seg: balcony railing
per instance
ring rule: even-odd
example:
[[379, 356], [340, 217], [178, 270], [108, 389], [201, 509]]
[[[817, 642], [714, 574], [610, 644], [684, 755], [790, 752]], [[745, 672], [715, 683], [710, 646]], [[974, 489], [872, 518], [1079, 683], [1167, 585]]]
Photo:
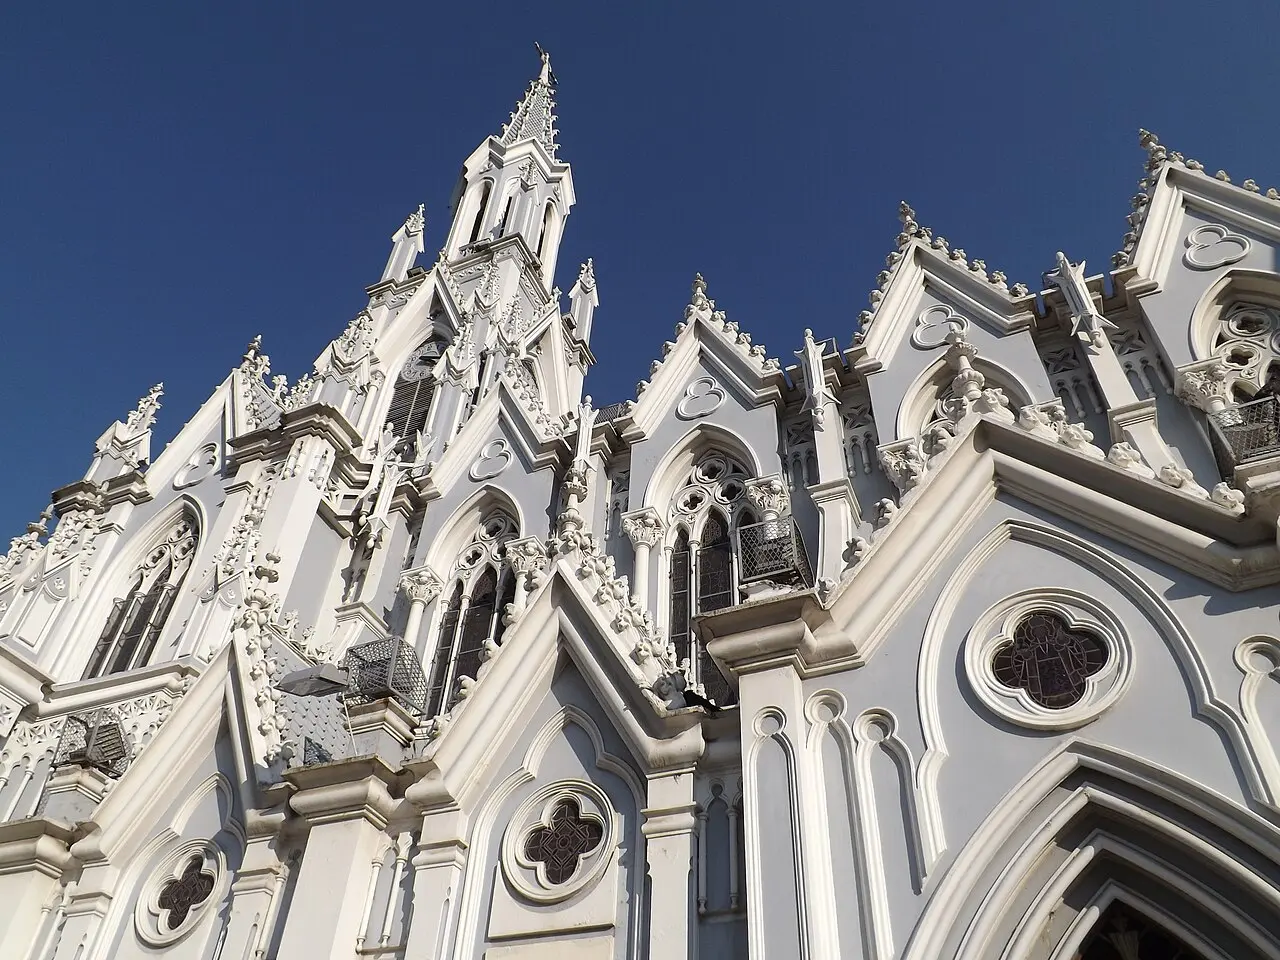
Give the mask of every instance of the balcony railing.
[[1230, 407], [1209, 416], [1214, 449], [1225, 473], [1244, 462], [1280, 454], [1280, 397], [1270, 396]]
[[798, 528], [790, 517], [743, 525], [738, 528], [738, 548], [739, 582], [745, 585], [763, 581], [800, 587], [811, 586], [813, 580], [810, 565]]

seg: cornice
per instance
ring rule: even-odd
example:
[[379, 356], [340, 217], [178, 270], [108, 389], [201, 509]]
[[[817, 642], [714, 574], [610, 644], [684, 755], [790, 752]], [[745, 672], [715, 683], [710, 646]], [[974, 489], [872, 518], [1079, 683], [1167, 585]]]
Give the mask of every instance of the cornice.
[[397, 806], [395, 795], [400, 790], [398, 773], [377, 756], [367, 756], [285, 770], [283, 778], [297, 790], [289, 799], [289, 807], [311, 826], [360, 818], [365, 819], [380, 829], [390, 820]]
[[0, 875], [22, 872], [33, 869], [49, 877], [56, 878], [74, 861], [68, 847], [77, 837], [77, 831], [69, 825], [43, 818], [31, 818], [0, 824]]
[[1280, 583], [1280, 556], [1271, 527], [1252, 517], [1237, 518], [1216, 505], [1027, 433], [1019, 428], [983, 418], [947, 452], [945, 461], [929, 471], [865, 558], [840, 583], [823, 605], [812, 591], [801, 591], [740, 605], [697, 618], [696, 624], [712, 655], [739, 674], [791, 664], [803, 676], [814, 676], [859, 665], [871, 656], [949, 558], [958, 543], [1001, 492], [1224, 589], [1239, 592]]

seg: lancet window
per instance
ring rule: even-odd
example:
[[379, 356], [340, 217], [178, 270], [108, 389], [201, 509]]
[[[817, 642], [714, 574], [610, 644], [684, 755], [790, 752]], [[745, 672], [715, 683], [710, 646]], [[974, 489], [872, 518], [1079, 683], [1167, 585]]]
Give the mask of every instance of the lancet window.
[[490, 648], [500, 644], [504, 630], [503, 611], [514, 600], [515, 578], [505, 558], [505, 544], [518, 535], [517, 523], [505, 513], [495, 511], [483, 520], [475, 537], [458, 557], [453, 570], [453, 585], [447, 593], [448, 599], [440, 617], [434, 652], [430, 666], [427, 716], [436, 716], [450, 710], [462, 696], [465, 678], [474, 679]]
[[397, 377], [388, 411], [386, 422], [392, 426], [396, 436], [411, 440], [416, 433], [425, 429], [427, 425], [431, 403], [436, 387], [434, 368], [446, 346], [439, 337], [433, 336], [418, 346], [405, 361]]
[[694, 641], [690, 625], [694, 615], [728, 607], [738, 602], [739, 588], [735, 549], [737, 529], [756, 520], [745, 495], [750, 472], [738, 461], [722, 453], [713, 452], [700, 457], [670, 506], [668, 527], [671, 531], [668, 624], [670, 638], [681, 661], [688, 661], [690, 681], [721, 706], [733, 702], [733, 691], [704, 646]]
[[170, 527], [134, 570], [128, 580], [129, 588], [125, 595], [115, 600], [110, 616], [90, 658], [85, 674], [86, 679], [129, 670], [145, 665], [154, 651], [174, 602], [195, 555], [198, 539], [197, 527], [193, 518], [184, 513]]
[[483, 180], [478, 206], [476, 210], [474, 222], [468, 242], [473, 244], [479, 239], [485, 215], [493, 184], [491, 180]]

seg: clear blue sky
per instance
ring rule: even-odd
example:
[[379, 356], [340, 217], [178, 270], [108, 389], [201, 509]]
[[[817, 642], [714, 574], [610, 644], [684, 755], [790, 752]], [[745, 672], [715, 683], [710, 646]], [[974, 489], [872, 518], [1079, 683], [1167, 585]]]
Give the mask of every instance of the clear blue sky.
[[0, 14], [0, 216], [0, 311], [5, 339], [0, 355], [0, 551], [47, 502], [49, 491], [84, 474], [95, 438], [157, 379], [167, 384], [156, 440], [171, 438], [261, 331], [276, 371], [298, 376], [362, 304], [362, 288], [379, 277], [392, 233], [420, 200], [428, 204], [428, 264], [447, 227], [447, 204], [463, 158], [504, 121], [537, 67], [533, 40], [550, 49], [558, 78], [562, 156], [573, 164], [578, 202], [567, 224], [559, 284], [567, 289], [582, 258], [594, 256], [600, 290], [589, 391], [600, 403], [628, 397], [680, 317], [694, 271], [704, 272], [719, 306], [787, 363], [806, 326], [845, 345], [897, 231], [897, 201], [908, 198], [924, 224], [1034, 290], [1057, 248], [1101, 271], [1120, 242], [1143, 157], [1135, 142], [1140, 125], [1213, 170], [1280, 185], [1276, 104], [1280, 3], [1258, 2], [957, 2], [483, 3], [8, 3]]

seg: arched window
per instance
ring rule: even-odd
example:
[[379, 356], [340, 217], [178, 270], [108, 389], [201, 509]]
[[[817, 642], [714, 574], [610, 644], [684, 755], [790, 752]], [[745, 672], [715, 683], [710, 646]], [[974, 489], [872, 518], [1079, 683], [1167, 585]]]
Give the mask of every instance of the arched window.
[[482, 522], [480, 530], [455, 563], [455, 584], [440, 620], [429, 676], [427, 715], [433, 717], [448, 712], [460, 698], [460, 680], [465, 677], [474, 680], [485, 657], [484, 650], [490, 644], [500, 644], [504, 632], [503, 611], [514, 600], [515, 578], [505, 560], [504, 545], [518, 534], [514, 521], [504, 513], [493, 513]]
[[398, 375], [393, 391], [386, 422], [392, 426], [397, 437], [409, 439], [427, 426], [431, 403], [436, 387], [434, 368], [444, 349], [444, 345], [438, 337], [433, 336], [418, 347], [405, 361]]
[[670, 620], [669, 637], [676, 650], [677, 662], [682, 662], [690, 657], [690, 623], [692, 608], [690, 588], [692, 577], [692, 560], [687, 530], [680, 529], [671, 557], [670, 580]]
[[493, 182], [487, 179], [482, 182], [482, 187], [473, 225], [468, 243], [474, 243], [479, 239], [488, 203], [492, 190]]
[[84, 675], [85, 679], [131, 670], [146, 664], [154, 650], [173, 604], [194, 557], [199, 535], [194, 519], [184, 513], [168, 530], [132, 573], [127, 594], [115, 600], [111, 614], [90, 659]]
[[706, 696], [722, 706], [735, 702], [732, 688], [703, 646], [693, 642], [691, 623], [693, 616], [731, 606], [739, 602], [738, 566], [735, 560], [734, 530], [755, 521], [745, 495], [750, 472], [738, 460], [716, 451], [701, 456], [672, 500], [668, 518], [669, 528], [677, 532], [670, 556], [668, 633], [680, 661], [688, 660], [691, 681], [702, 688]]
[[497, 232], [499, 237], [506, 235], [510, 216], [512, 212], [515, 199], [514, 193], [507, 198]]
[[537, 256], [541, 259], [543, 255], [544, 248], [554, 224], [555, 210], [554, 202], [548, 201], [546, 206], [540, 234], [536, 252]]
[[1280, 308], [1264, 304], [1237, 300], [1224, 309], [1217, 323], [1212, 343], [1213, 354], [1222, 358], [1228, 368], [1234, 396], [1238, 399], [1250, 398], [1280, 371], [1280, 312]]

